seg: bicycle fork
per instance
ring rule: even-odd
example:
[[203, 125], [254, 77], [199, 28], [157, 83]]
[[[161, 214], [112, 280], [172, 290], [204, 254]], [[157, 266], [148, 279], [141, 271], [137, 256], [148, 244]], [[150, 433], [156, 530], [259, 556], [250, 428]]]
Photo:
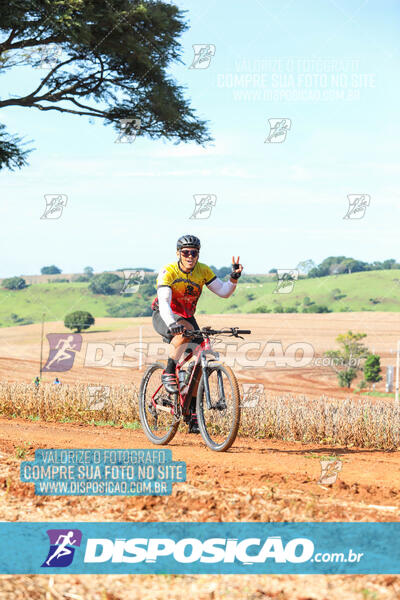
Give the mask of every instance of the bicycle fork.
[[211, 400], [207, 369], [207, 362], [206, 353], [202, 351], [200, 359], [203, 374], [204, 382], [204, 387], [206, 399], [207, 409], [215, 408], [226, 407], [222, 375], [222, 374], [218, 368], [217, 372], [218, 388], [219, 396], [217, 405], [212, 406]]

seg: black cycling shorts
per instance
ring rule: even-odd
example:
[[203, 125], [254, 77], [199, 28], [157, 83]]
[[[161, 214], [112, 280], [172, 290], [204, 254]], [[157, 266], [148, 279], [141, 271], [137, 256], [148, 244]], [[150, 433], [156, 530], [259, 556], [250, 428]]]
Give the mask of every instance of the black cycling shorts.
[[[159, 310], [153, 310], [152, 319], [153, 326], [156, 332], [162, 336], [164, 342], [170, 343], [174, 336], [170, 333], [168, 328], [161, 316]], [[200, 328], [194, 316], [185, 318], [175, 315], [179, 318], [184, 319], [190, 323], [191, 323], [195, 330]], [[198, 344], [200, 340], [194, 338], [193, 341], [197, 341]]]

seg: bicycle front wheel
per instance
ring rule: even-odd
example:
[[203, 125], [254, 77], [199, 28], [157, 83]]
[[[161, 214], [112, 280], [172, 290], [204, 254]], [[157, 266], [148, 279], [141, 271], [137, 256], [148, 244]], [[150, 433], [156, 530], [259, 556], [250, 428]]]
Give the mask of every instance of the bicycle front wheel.
[[229, 367], [213, 361], [207, 368], [207, 376], [210, 394], [210, 405], [208, 407], [205, 388], [204, 373], [201, 378], [198, 389], [196, 407], [198, 421], [201, 434], [207, 446], [214, 451], [227, 451], [231, 446], [236, 438], [240, 422], [240, 395], [238, 383], [233, 372]]
[[144, 432], [149, 440], [155, 444], [160, 445], [165, 445], [169, 443], [175, 435], [179, 425], [173, 414], [173, 409], [174, 403], [171, 397], [165, 390], [161, 382], [161, 375], [165, 367], [160, 363], [153, 363], [147, 370], [141, 382], [139, 394], [139, 416]]

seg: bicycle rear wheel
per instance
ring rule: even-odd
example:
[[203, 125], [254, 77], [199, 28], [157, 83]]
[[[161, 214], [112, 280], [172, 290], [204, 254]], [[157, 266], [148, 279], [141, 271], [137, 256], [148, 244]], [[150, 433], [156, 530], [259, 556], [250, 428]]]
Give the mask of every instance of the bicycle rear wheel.
[[213, 361], [207, 368], [211, 405], [207, 407], [204, 378], [204, 373], [200, 381], [198, 389], [196, 407], [198, 421], [201, 434], [207, 446], [214, 451], [225, 451], [229, 449], [236, 438], [240, 422], [240, 396], [239, 387], [235, 375], [229, 367]]
[[149, 366], [145, 373], [140, 386], [139, 397], [139, 416], [144, 432], [149, 440], [155, 444], [160, 445], [165, 445], [169, 443], [175, 435], [179, 425], [179, 421], [177, 421], [173, 414], [174, 402], [172, 398], [165, 390], [161, 382], [161, 376], [164, 370], [164, 366], [160, 363], [155, 363]]

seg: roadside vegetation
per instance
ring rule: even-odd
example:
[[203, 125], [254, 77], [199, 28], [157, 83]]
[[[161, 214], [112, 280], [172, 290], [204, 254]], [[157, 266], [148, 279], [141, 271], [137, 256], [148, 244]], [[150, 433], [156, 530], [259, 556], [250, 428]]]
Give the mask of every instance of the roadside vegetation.
[[[253, 407], [242, 408], [241, 423], [239, 432], [240, 436], [262, 439], [272, 438], [287, 441], [300, 441], [304, 443], [321, 443], [379, 449], [392, 449], [400, 447], [400, 407], [395, 405], [392, 398], [360, 396], [349, 395], [345, 400], [322, 396], [318, 399], [310, 399], [303, 395], [265, 393]], [[37, 388], [32, 384], [17, 384], [1, 383], [0, 388], [0, 416], [10, 418], [20, 418], [38, 421], [74, 423], [135, 429], [139, 428], [138, 399], [138, 389], [132, 385], [109, 386], [110, 394], [101, 410], [90, 410], [91, 402], [88, 384], [54, 386], [50, 384], [42, 384]]]

